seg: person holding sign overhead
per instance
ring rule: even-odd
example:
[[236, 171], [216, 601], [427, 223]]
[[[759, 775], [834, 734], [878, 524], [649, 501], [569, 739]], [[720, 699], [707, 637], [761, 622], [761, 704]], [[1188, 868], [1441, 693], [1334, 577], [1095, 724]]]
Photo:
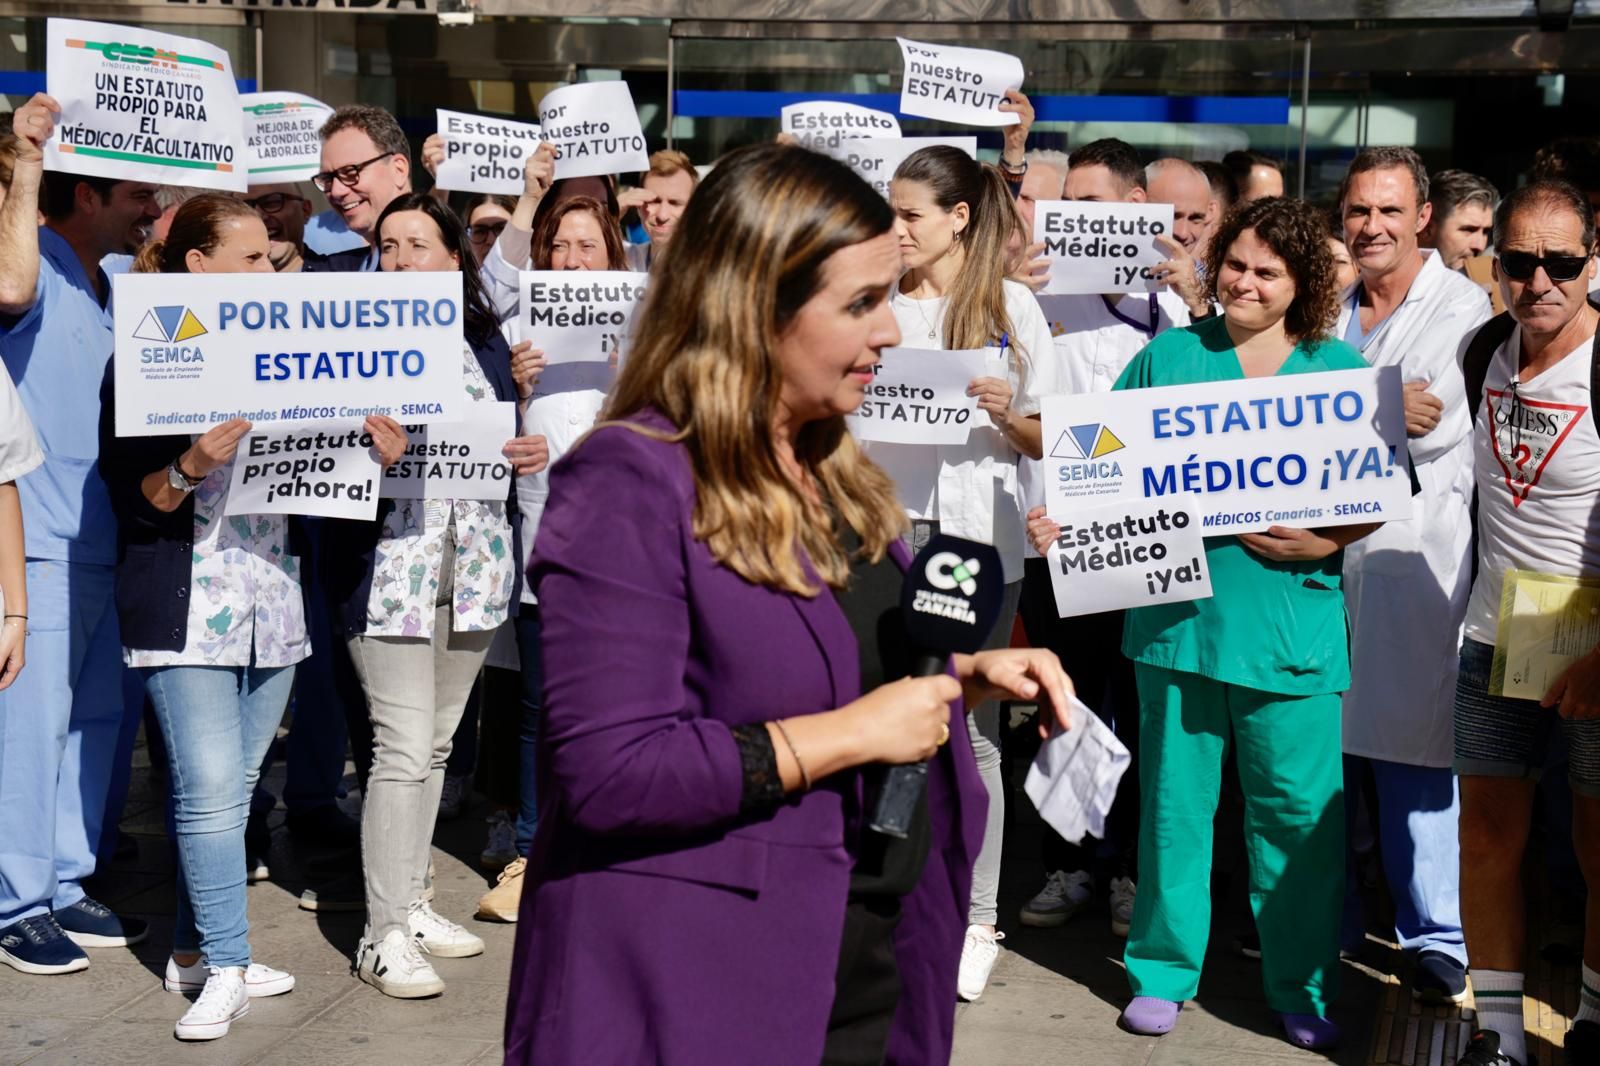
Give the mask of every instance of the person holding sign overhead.
[[[373, 762], [361, 815], [367, 923], [356, 957], [356, 976], [392, 997], [417, 998], [440, 994], [445, 986], [421, 953], [452, 958], [482, 953], [483, 941], [435, 912], [424, 897], [432, 838], [452, 736], [496, 630], [515, 610], [518, 576], [515, 496], [504, 501], [423, 499], [383, 500], [373, 523], [329, 520], [325, 531], [331, 560], [327, 580], [368, 706], [374, 737]], [[509, 351], [487, 300], [461, 224], [453, 212], [428, 195], [411, 193], [392, 200], [374, 226], [383, 270], [461, 271], [464, 290], [464, 384], [470, 398], [479, 402], [514, 400]], [[506, 443], [505, 453], [519, 475], [543, 467], [544, 441], [519, 435]]]
[[[1312, 1049], [1335, 1045], [1340, 1029], [1324, 1015], [1334, 995], [1344, 881], [1340, 693], [1350, 684], [1349, 650], [1341, 586], [1341, 548], [1377, 528], [1366, 524], [1314, 530], [1274, 526], [1265, 532], [1205, 539], [1214, 593], [1209, 599], [1134, 608], [1128, 612], [1122, 648], [1135, 663], [1141, 710], [1140, 881], [1124, 960], [1134, 994], [1119, 1023], [1136, 1034], [1162, 1035], [1175, 1026], [1181, 1006], [1197, 989], [1211, 924], [1210, 889], [1212, 830], [1226, 750], [1234, 743], [1245, 802], [1245, 835], [1251, 862], [1251, 901], [1260, 935], [1266, 997], [1292, 1043]], [[1307, 204], [1271, 197], [1232, 212], [1217, 234], [1206, 270], [1207, 286], [1223, 307], [1224, 315], [1158, 335], [1133, 359], [1116, 385], [1127, 389], [1367, 367], [1352, 347], [1331, 337], [1339, 300], [1323, 219]], [[1029, 533], [1041, 555], [1060, 531], [1040, 507], [1029, 513]]]
[[[1001, 556], [1007, 587], [1003, 611], [991, 637], [991, 647], [1007, 646], [1020, 595], [1024, 533], [1018, 501], [1018, 454], [1037, 459], [1042, 455], [1038, 397], [1056, 391], [1051, 333], [1036, 299], [1026, 287], [1008, 279], [1009, 251], [1022, 223], [1001, 173], [954, 148], [937, 145], [914, 152], [897, 169], [890, 190], [905, 269], [891, 303], [907, 347], [935, 350], [989, 349], [996, 358], [996, 374], [975, 378], [968, 387], [990, 424], [972, 428], [965, 445], [872, 444], [870, 454], [892, 476], [913, 522], [912, 545], [917, 550], [933, 533], [942, 532], [995, 545]], [[1005, 787], [1001, 770], [999, 705], [991, 702], [974, 710], [967, 723], [990, 801], [984, 846], [974, 873], [971, 914], [961, 969], [960, 995], [968, 1001], [980, 997], [998, 953], [996, 923]]]
[[[140, 672], [171, 763], [168, 824], [178, 848], [179, 874], [173, 948], [163, 979], [167, 991], [201, 993], [174, 1028], [180, 1040], [214, 1040], [227, 1034], [231, 1021], [248, 1011], [249, 998], [282, 994], [294, 988], [293, 976], [251, 961], [246, 911], [245, 828], [250, 799], [264, 755], [282, 720], [298, 662], [310, 654], [300, 568], [303, 553], [284, 515], [227, 514], [233, 458], [251, 423], [235, 418], [197, 436], [116, 437], [113, 368], [106, 367], [99, 424], [101, 469], [118, 521], [117, 604], [125, 663]], [[132, 269], [146, 273], [272, 273], [269, 237], [254, 208], [224, 194], [201, 194], [177, 210], [166, 238], [145, 244]], [[383, 462], [392, 464], [405, 448], [405, 430], [387, 417], [372, 416], [365, 423]]]

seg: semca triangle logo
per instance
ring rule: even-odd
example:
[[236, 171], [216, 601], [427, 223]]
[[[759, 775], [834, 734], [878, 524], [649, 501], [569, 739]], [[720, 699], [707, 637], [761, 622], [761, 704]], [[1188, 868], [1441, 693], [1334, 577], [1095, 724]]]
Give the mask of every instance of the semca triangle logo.
[[1550, 459], [1570, 435], [1578, 421], [1588, 410], [1586, 406], [1525, 399], [1511, 390], [1488, 389], [1489, 410], [1493, 420], [1492, 447], [1516, 509], [1529, 499]]
[[136, 339], [159, 343], [176, 343], [204, 335], [208, 332], [197, 317], [186, 307], [181, 305], [154, 306], [147, 311], [132, 335]]
[[1123, 449], [1126, 445], [1107, 427], [1099, 422], [1070, 427], [1061, 434], [1050, 453], [1051, 458], [1070, 459], [1097, 459]]

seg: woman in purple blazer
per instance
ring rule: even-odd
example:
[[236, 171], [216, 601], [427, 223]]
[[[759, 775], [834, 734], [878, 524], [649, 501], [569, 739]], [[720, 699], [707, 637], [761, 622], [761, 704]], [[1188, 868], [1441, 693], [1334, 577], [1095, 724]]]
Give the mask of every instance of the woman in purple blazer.
[[[523, 897], [507, 1018], [506, 1061], [531, 1064], [735, 1066], [947, 1062], [971, 871], [986, 806], [959, 704], [1003, 693], [1065, 706], [1069, 683], [1048, 651], [1006, 650], [954, 657], [952, 676], [913, 678], [898, 605], [905, 521], [890, 480], [860, 453], [843, 421], [862, 401], [881, 348], [900, 342], [887, 301], [901, 264], [887, 203], [839, 163], [802, 149], [764, 144], [729, 155], [696, 191], [661, 262], [604, 422], [555, 467], [530, 573], [543, 609], [546, 719], [540, 754], [541, 816]], [[908, 841], [889, 844], [864, 828], [862, 813], [879, 765], [931, 759], [926, 805]]]

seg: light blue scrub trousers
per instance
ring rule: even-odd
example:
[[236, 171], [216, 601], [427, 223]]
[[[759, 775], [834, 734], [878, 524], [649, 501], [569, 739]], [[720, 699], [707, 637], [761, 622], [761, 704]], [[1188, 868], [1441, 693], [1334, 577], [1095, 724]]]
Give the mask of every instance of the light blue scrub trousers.
[[0, 693], [0, 925], [74, 904], [85, 895], [79, 883], [94, 872], [124, 715], [120, 635], [113, 601], [114, 567], [29, 558], [25, 564], [30, 614], [25, 667], [13, 685]]

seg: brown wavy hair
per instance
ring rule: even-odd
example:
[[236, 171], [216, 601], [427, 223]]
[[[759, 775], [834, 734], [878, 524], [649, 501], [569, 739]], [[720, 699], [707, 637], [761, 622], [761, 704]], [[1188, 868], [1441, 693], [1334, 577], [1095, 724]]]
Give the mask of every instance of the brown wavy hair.
[[1325, 216], [1313, 206], [1294, 199], [1278, 197], [1255, 200], [1232, 209], [1225, 217], [1211, 243], [1206, 260], [1207, 298], [1215, 303], [1218, 298], [1218, 279], [1224, 261], [1234, 242], [1248, 229], [1284, 261], [1295, 284], [1296, 293], [1284, 317], [1285, 333], [1293, 341], [1315, 343], [1329, 338], [1338, 321], [1341, 291], [1336, 278], [1334, 261], [1326, 243], [1329, 229]]
[[231, 196], [214, 193], [203, 193], [184, 201], [175, 212], [166, 238], [149, 240], [140, 249], [130, 270], [139, 273], [188, 273], [186, 258], [188, 250], [198, 250], [208, 256], [214, 253], [222, 241], [224, 224], [235, 218], [259, 218], [254, 208]]
[[864, 557], [879, 561], [907, 524], [891, 478], [867, 459], [839, 417], [806, 423], [795, 442], [795, 457], [821, 490], [821, 501], [803, 491], [781, 466], [773, 433], [784, 379], [773, 354], [793, 319], [823, 285], [825, 264], [834, 253], [891, 231], [895, 217], [884, 199], [841, 163], [802, 148], [769, 143], [746, 147], [723, 158], [693, 194], [679, 224], [681, 232], [714, 235], [714, 239], [671, 241], [656, 264], [628, 355], [604, 413], [609, 425], [655, 408], [677, 429], [666, 435], [631, 422], [621, 423], [634, 431], [683, 443], [691, 457], [696, 483], [694, 534], [721, 564], [753, 583], [809, 597], [821, 591], [806, 574], [806, 559], [827, 586], [844, 587], [851, 562], [835, 534], [834, 513], [859, 534]]
[[576, 211], [584, 211], [592, 216], [601, 230], [607, 253], [608, 270], [628, 270], [621, 232], [617, 222], [599, 200], [585, 196], [573, 196], [562, 200], [555, 206], [536, 220], [532, 235], [532, 268], [536, 270], [550, 270], [553, 244], [559, 229], [560, 223], [565, 216]]

